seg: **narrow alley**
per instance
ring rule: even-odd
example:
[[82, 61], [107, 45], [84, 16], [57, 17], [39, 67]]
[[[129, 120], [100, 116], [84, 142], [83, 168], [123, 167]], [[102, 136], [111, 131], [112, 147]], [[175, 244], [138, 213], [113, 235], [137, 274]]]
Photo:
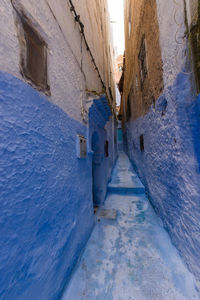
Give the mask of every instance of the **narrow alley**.
[[188, 300], [199, 299], [195, 286], [195, 281], [194, 277], [185, 266], [171, 241], [160, 220], [156, 215], [145, 194], [145, 190], [136, 173], [135, 173], [127, 156], [124, 152], [120, 152], [116, 165], [113, 171], [112, 180], [108, 186], [108, 192], [106, 200], [103, 206], [99, 208], [96, 217], [95, 227], [80, 261], [64, 294], [62, 300], [68, 300], [72, 299], [81, 300], [153, 300], [157, 299], [168, 300]]
[[0, 0], [0, 300], [200, 300], [200, 0]]

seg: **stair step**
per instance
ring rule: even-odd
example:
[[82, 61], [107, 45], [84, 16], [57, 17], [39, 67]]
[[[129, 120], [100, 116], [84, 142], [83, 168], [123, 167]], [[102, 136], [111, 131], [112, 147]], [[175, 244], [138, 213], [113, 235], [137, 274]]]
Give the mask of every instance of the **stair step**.
[[128, 187], [112, 186], [108, 186], [107, 191], [108, 193], [123, 194], [144, 194], [145, 192], [145, 188], [141, 186], [139, 187]]

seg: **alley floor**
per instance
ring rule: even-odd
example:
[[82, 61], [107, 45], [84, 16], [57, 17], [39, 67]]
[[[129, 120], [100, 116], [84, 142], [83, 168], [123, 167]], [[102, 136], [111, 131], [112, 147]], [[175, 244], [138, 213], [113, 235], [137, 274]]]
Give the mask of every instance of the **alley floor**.
[[170, 239], [161, 222], [156, 215], [145, 194], [144, 188], [136, 174], [133, 170], [130, 162], [125, 153], [121, 152], [113, 172], [112, 180], [109, 185], [107, 197], [103, 207], [100, 207], [96, 214], [96, 223], [95, 227], [80, 261], [65, 292], [62, 300], [154, 300], [170, 300], [199, 299], [195, 286], [195, 280], [182, 261], [175, 247], [171, 244]]

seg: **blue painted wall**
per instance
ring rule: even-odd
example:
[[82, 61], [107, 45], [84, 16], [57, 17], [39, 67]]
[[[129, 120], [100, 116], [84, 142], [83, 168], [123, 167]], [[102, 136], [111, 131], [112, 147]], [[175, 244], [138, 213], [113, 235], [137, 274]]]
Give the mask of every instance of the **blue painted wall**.
[[[177, 77], [173, 86], [169, 87], [156, 103], [155, 110], [153, 106], [145, 116], [126, 124], [126, 129], [124, 133], [127, 151], [136, 169], [146, 188], [150, 198], [157, 212], [161, 217], [165, 226], [169, 232], [173, 242], [176, 246], [190, 269], [200, 281], [200, 240], [199, 236], [200, 228], [200, 129], [200, 97], [195, 97], [191, 84], [192, 80], [187, 75], [180, 73]], [[144, 153], [140, 149], [140, 135], [144, 135]]]
[[0, 72], [0, 198], [0, 299], [11, 300], [33, 299], [37, 300], [58, 299], [66, 282], [69, 278], [73, 267], [93, 228], [92, 175], [92, 159], [90, 155], [87, 159], [76, 159], [76, 134], [86, 135], [87, 128], [78, 122], [69, 118], [62, 110], [48, 101], [45, 97], [23, 82], [8, 74]]
[[[89, 114], [89, 136], [90, 144], [92, 155], [92, 162], [93, 184], [93, 199], [95, 205], [99, 205], [104, 202], [107, 190], [107, 184], [111, 177], [113, 166], [117, 157], [117, 139], [114, 143], [115, 140], [113, 136], [116, 132], [113, 126], [112, 115], [111, 111], [108, 105], [105, 96], [97, 100], [94, 100], [93, 104], [90, 109]], [[108, 141], [108, 151], [109, 155], [106, 158], [105, 151], [105, 142]]]

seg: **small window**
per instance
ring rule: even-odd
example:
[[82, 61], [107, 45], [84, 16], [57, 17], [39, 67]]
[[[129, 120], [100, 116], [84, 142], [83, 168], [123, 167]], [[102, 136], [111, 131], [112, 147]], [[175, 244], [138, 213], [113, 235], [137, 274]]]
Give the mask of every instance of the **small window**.
[[77, 135], [77, 157], [80, 158], [86, 158], [87, 156], [87, 144], [86, 139], [85, 137], [81, 135]]
[[21, 23], [24, 35], [24, 42], [26, 43], [21, 43], [21, 57], [21, 71], [23, 76], [29, 80], [30, 80], [33, 85], [38, 89], [44, 91], [49, 91], [47, 76], [47, 45], [38, 33], [32, 27], [28, 22], [28, 21], [21, 18]]
[[114, 139], [114, 143], [116, 146], [117, 142], [117, 137], [115, 132]]
[[146, 52], [146, 48], [145, 37], [143, 36], [141, 43], [141, 45], [138, 59], [139, 59], [140, 74], [141, 80], [141, 87], [143, 87], [144, 82], [147, 75], [147, 63]]
[[155, 110], [155, 107], [156, 101], [154, 96], [152, 96], [152, 102], [154, 110]]
[[108, 157], [109, 155], [109, 143], [106, 139], [105, 144], [105, 157]]
[[141, 152], [144, 152], [144, 136], [142, 135], [140, 135], [140, 148]]
[[131, 108], [131, 97], [130, 93], [129, 93], [127, 101], [127, 114], [126, 112], [127, 118], [127, 122], [131, 117], [132, 113]]

